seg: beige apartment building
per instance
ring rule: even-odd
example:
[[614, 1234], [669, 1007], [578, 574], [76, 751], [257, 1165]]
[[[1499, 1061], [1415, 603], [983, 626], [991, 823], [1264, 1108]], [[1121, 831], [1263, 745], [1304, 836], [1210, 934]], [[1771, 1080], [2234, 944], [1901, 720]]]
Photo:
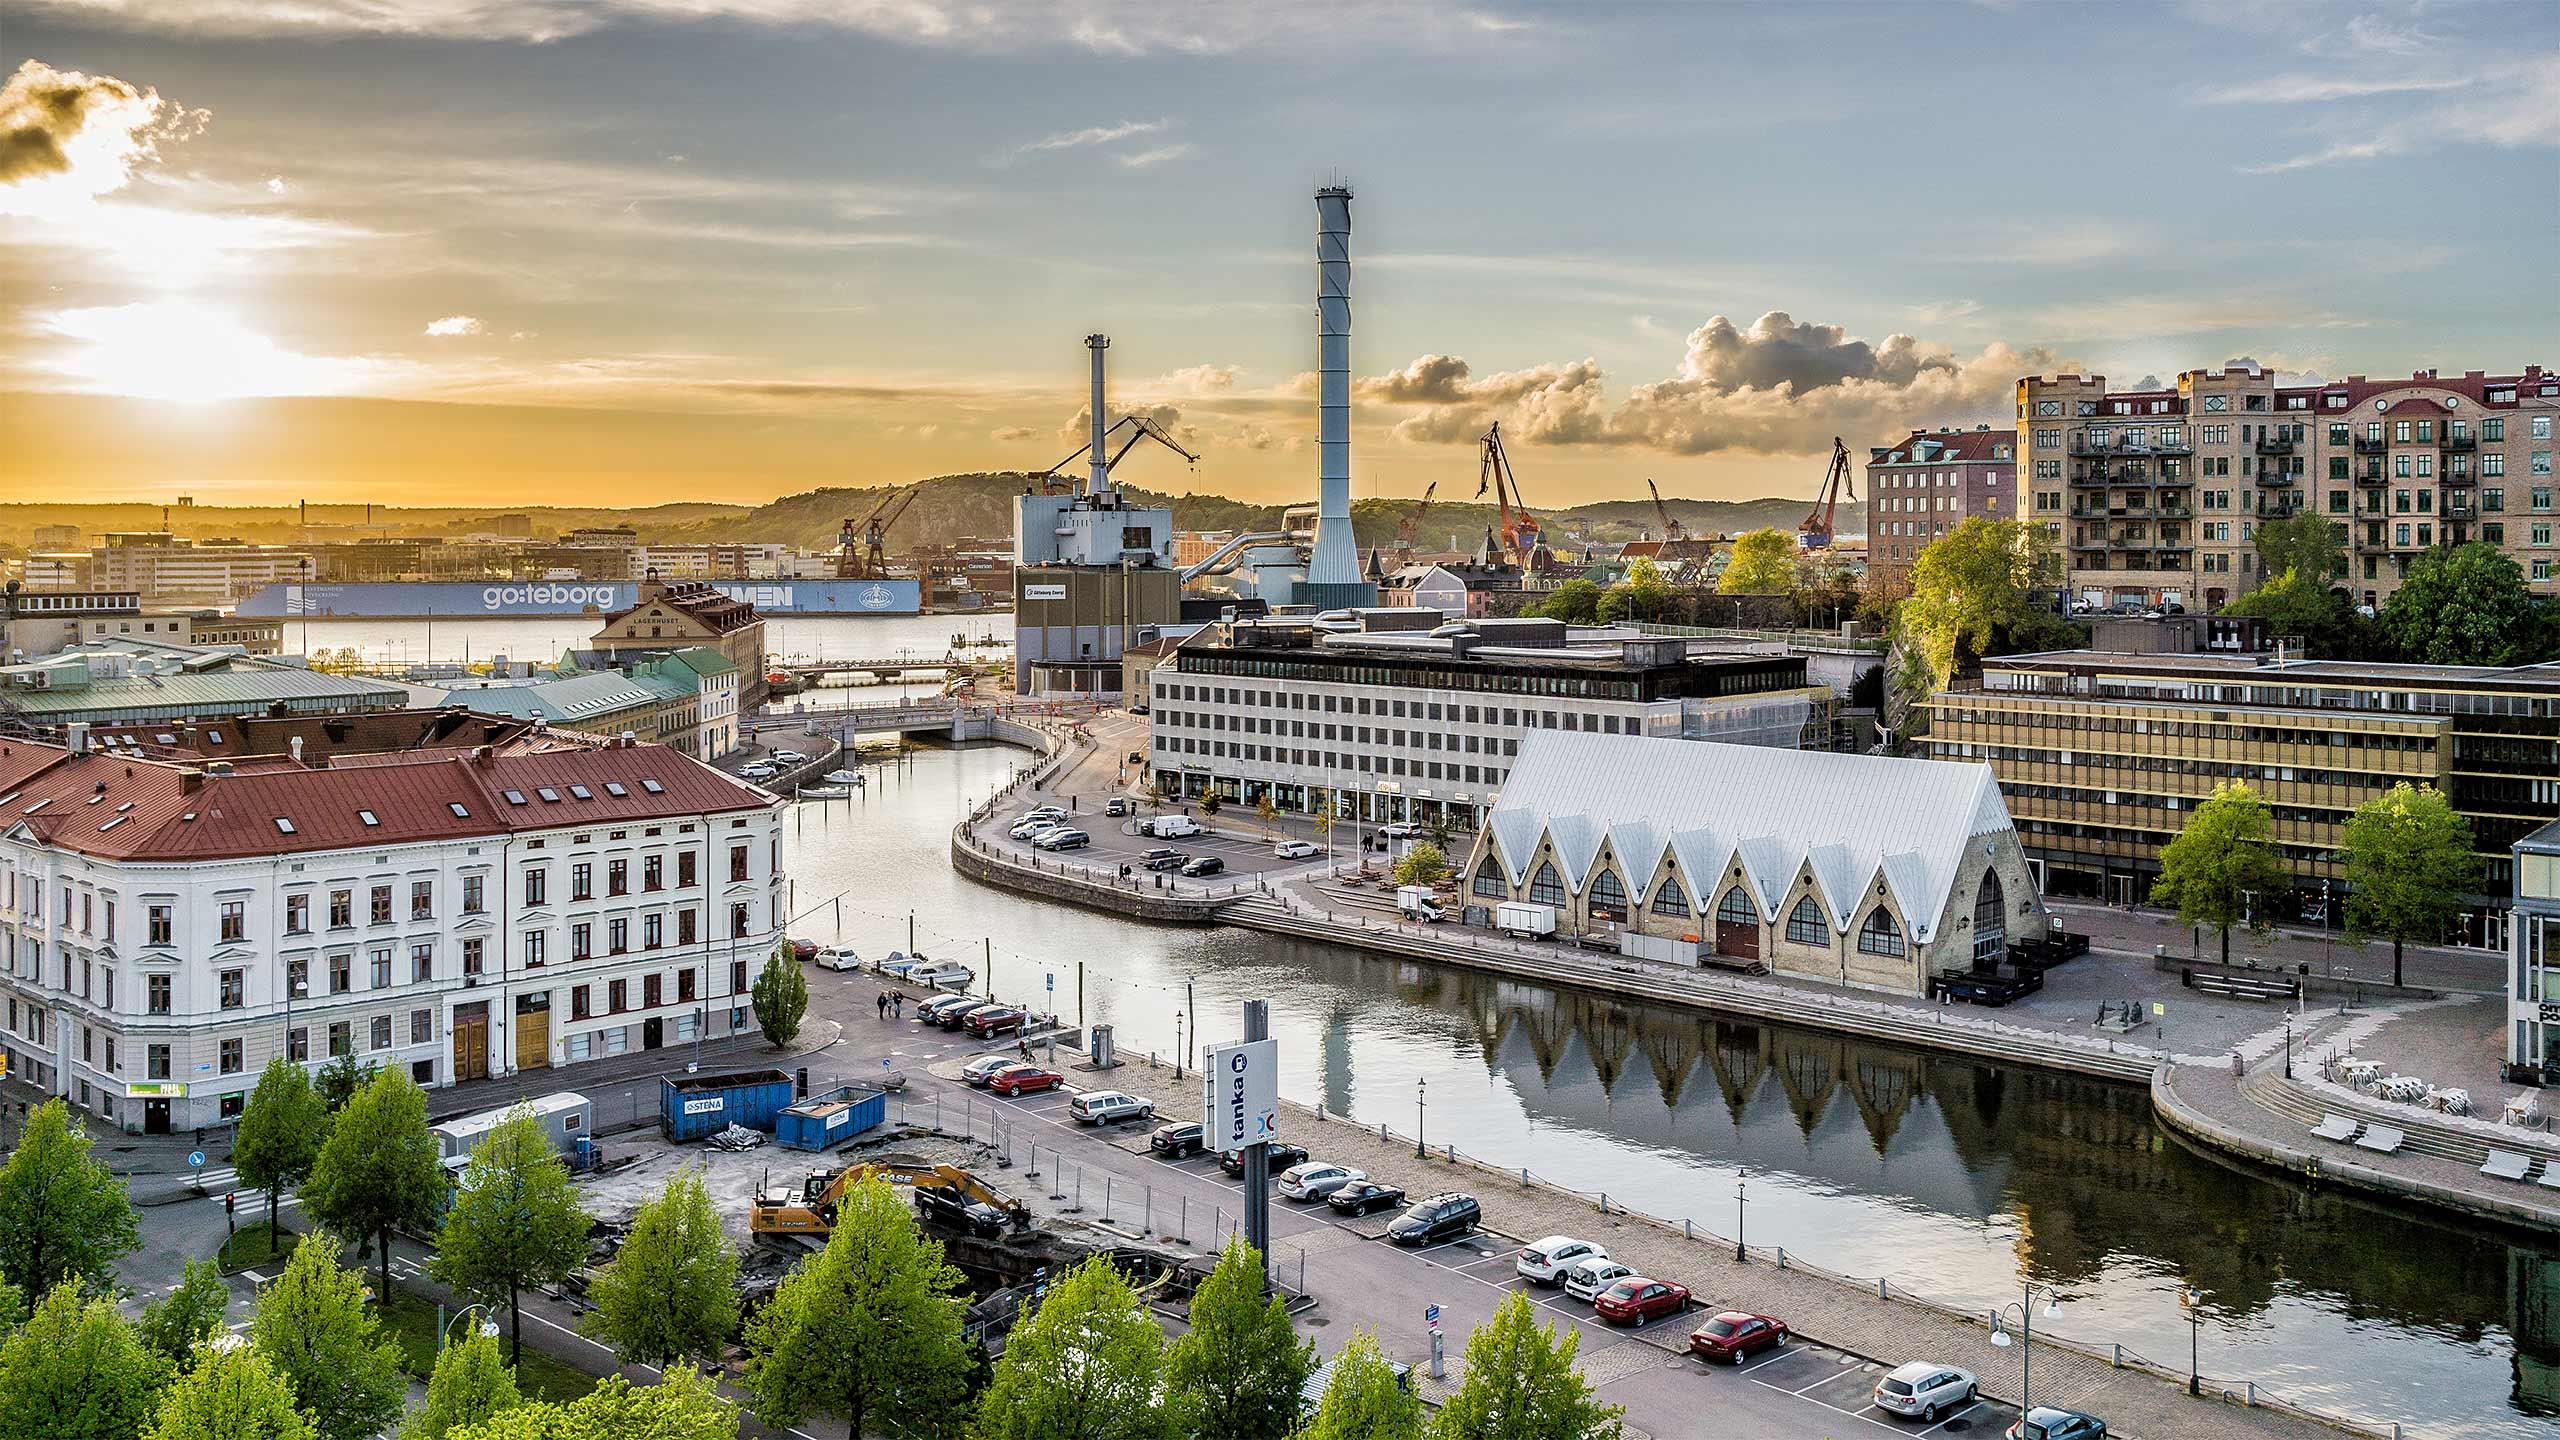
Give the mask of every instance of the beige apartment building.
[[2514, 375], [2416, 373], [2407, 380], [2347, 379], [2304, 386], [2279, 385], [2271, 373], [2238, 368], [2186, 371], [2171, 389], [2113, 391], [2102, 376], [2025, 377], [2017, 385], [2017, 413], [2033, 519], [2043, 522], [2065, 562], [2074, 599], [2093, 607], [2215, 609], [2260, 584], [2254, 540], [2258, 524], [2308, 509], [2347, 529], [2348, 574], [2338, 579], [2360, 603], [2378, 606], [2395, 590], [2409, 563], [2429, 549], [2485, 540], [2513, 556], [2537, 594], [2560, 594], [2560, 509], [2554, 506], [2554, 422], [2560, 415], [2560, 377], [2533, 365]]

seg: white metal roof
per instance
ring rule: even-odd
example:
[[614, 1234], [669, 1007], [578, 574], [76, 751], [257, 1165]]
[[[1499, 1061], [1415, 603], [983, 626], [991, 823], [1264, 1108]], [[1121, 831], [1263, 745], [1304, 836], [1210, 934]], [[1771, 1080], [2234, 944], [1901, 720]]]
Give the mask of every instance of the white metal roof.
[[1709, 908], [1723, 888], [1718, 879], [1738, 864], [1764, 918], [1773, 920], [1800, 870], [1809, 869], [1835, 925], [1845, 928], [1860, 909], [1859, 898], [1881, 876], [1918, 940], [1928, 941], [1944, 913], [1963, 849], [1973, 839], [2010, 832], [2011, 820], [1988, 765], [1803, 751], [1656, 737], [1541, 730], [1528, 733], [1488, 821], [1494, 851], [1517, 885], [1545, 835], [1570, 886], [1579, 892], [1605, 841], [1636, 891], [1649, 884], [1667, 848]]

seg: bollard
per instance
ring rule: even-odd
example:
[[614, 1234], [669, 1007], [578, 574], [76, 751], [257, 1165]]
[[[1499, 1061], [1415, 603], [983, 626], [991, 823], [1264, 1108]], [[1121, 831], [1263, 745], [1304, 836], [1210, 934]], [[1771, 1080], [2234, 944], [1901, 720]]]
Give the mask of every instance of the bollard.
[[1684, 1239], [1694, 1241], [1695, 1237], [1692, 1222], [1685, 1216], [1683, 1222]]
[[1062, 1157], [1053, 1150], [1052, 1177], [1052, 1191], [1049, 1197], [1054, 1201], [1064, 1199], [1065, 1169]]
[[1890, 1299], [1887, 1292], [1887, 1280], [1880, 1276], [1877, 1282], [1877, 1292], [1880, 1300]]
[[[1030, 1161], [1029, 1168], [1025, 1171], [1026, 1178], [1035, 1180], [1039, 1178], [1037, 1155], [1038, 1148], [1035, 1140], [1030, 1146]], [[1053, 1152], [1053, 1164], [1055, 1157], [1055, 1152]]]
[[1180, 1216], [1175, 1236], [1177, 1242], [1186, 1245], [1190, 1243], [1188, 1237], [1188, 1205], [1187, 1194], [1181, 1197]]
[[1598, 1193], [1598, 1206], [1602, 1215], [1605, 1216], [1609, 1214], [1609, 1205], [1606, 1191]]
[[1155, 1233], [1152, 1221], [1152, 1186], [1150, 1182], [1143, 1185], [1144, 1204], [1142, 1233]]
[[2123, 1348], [2120, 1342], [2113, 1344], [2113, 1357], [2112, 1364], [2114, 1368], [2123, 1368]]
[[1531, 1184], [1530, 1172], [1527, 1166], [1522, 1166], [1520, 1170], [1520, 1183], [1523, 1188], [1527, 1188]]
[[2244, 1381], [2245, 1391], [2244, 1404], [2252, 1408], [2256, 1406], [2255, 1385], [2254, 1380]]
[[1783, 1245], [1776, 1248], [1776, 1267], [1782, 1270], [1786, 1268], [1786, 1259]]
[[1298, 1248], [1299, 1272], [1297, 1290], [1302, 1295], [1306, 1293], [1305, 1274], [1306, 1258], [1304, 1248]]
[[1080, 1213], [1083, 1209], [1081, 1201], [1082, 1171], [1079, 1165], [1076, 1177], [1074, 1196], [1072, 1204], [1068, 1208], [1070, 1213]]
[[1105, 1182], [1105, 1203], [1102, 1215], [1104, 1220], [1107, 1224], [1112, 1214], [1113, 1177], [1106, 1173]]

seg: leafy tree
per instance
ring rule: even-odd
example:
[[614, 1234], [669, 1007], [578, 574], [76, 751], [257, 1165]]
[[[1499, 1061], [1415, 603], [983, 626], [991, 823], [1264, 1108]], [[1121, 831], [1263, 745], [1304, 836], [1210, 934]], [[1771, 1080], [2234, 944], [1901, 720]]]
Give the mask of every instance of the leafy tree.
[[446, 1188], [438, 1150], [428, 1124], [424, 1093], [403, 1069], [380, 1069], [340, 1112], [300, 1193], [311, 1214], [327, 1226], [346, 1234], [372, 1237], [380, 1249], [380, 1295], [389, 1296], [391, 1239], [397, 1228], [424, 1229], [432, 1225]]
[[1603, 590], [1591, 580], [1578, 578], [1563, 582], [1536, 603], [1524, 608], [1523, 614], [1531, 617], [1552, 618], [1574, 625], [1589, 625], [1599, 621]]
[[1640, 556], [1630, 563], [1625, 579], [1608, 588], [1601, 597], [1596, 618], [1605, 623], [1626, 619], [1658, 619], [1670, 608], [1674, 598], [1674, 588], [1656, 561]]
[[1434, 883], [1450, 874], [1450, 862], [1446, 852], [1438, 844], [1426, 840], [1415, 843], [1397, 862], [1393, 874], [1399, 885], [1425, 885]]
[[1267, 825], [1276, 821], [1279, 815], [1278, 807], [1267, 792], [1256, 800], [1255, 811], [1258, 819]]
[[2365, 648], [2369, 624], [2358, 614], [2348, 596], [2297, 567], [2283, 572], [2224, 606], [2224, 614], [2263, 618], [2277, 636], [2302, 636], [2314, 658], [2356, 658]]
[[339, 1241], [324, 1232], [303, 1236], [278, 1278], [261, 1292], [249, 1328], [250, 1341], [281, 1374], [318, 1440], [359, 1440], [376, 1435], [401, 1414], [408, 1391], [397, 1346], [383, 1337], [380, 1324], [369, 1308], [362, 1275], [338, 1263]]
[[1897, 567], [1871, 566], [1858, 585], [1856, 597], [1857, 615], [1862, 622], [1879, 631], [1889, 628], [1901, 603], [1913, 593], [1909, 575]]
[[276, 1252], [276, 1230], [280, 1192], [300, 1186], [309, 1176], [326, 1136], [331, 1109], [302, 1065], [280, 1055], [269, 1061], [248, 1101], [234, 1142], [233, 1159], [241, 1182], [266, 1192], [271, 1258]]
[[962, 1334], [961, 1272], [944, 1261], [941, 1244], [923, 1235], [894, 1187], [876, 1177], [852, 1187], [842, 1199], [826, 1249], [802, 1261], [755, 1317], [746, 1334], [750, 1359], [742, 1381], [756, 1412], [771, 1427], [789, 1427], [811, 1413], [842, 1418], [853, 1438], [885, 1430], [932, 1437], [959, 1432], [967, 1359]]
[[58, 1440], [130, 1440], [148, 1425], [169, 1372], [167, 1362], [145, 1345], [111, 1300], [84, 1296], [77, 1279], [66, 1279], [49, 1291], [22, 1328], [0, 1346], [0, 1432]]
[[2305, 511], [2259, 524], [2254, 537], [2261, 574], [2277, 576], [2296, 570], [2324, 587], [2346, 572], [2345, 526], [2313, 512]]
[[291, 1389], [276, 1367], [252, 1346], [234, 1346], [199, 1350], [194, 1366], [165, 1390], [147, 1440], [311, 1440], [311, 1426], [295, 1408]]
[[1514, 1292], [1500, 1304], [1491, 1320], [1471, 1333], [1467, 1344], [1464, 1379], [1440, 1411], [1430, 1431], [1433, 1440], [1615, 1440], [1622, 1435], [1622, 1408], [1601, 1402], [1574, 1366], [1580, 1336], [1569, 1328], [1559, 1340], [1554, 1327], [1540, 1323], [1528, 1295]]
[[16, 1148], [0, 1168], [0, 1280], [16, 1287], [22, 1295], [42, 1295], [64, 1278], [76, 1279], [92, 1290], [110, 1289], [118, 1260], [140, 1248], [137, 1219], [121, 1180], [93, 1156], [90, 1138], [72, 1122], [66, 1102], [56, 1097], [40, 1104], [27, 1119]]
[[1214, 817], [1223, 806], [1223, 801], [1213, 790], [1201, 794], [1196, 804], [1199, 814], [1204, 817]]
[[1181, 1433], [1246, 1440], [1287, 1440], [1296, 1426], [1303, 1387], [1314, 1366], [1313, 1346], [1297, 1340], [1282, 1297], [1266, 1293], [1263, 1253], [1235, 1239], [1194, 1294], [1189, 1313], [1189, 1329], [1167, 1349], [1164, 1367], [1166, 1398]]
[[358, 1060], [352, 1051], [337, 1054], [319, 1070], [314, 1083], [328, 1112], [334, 1114], [342, 1109], [371, 1082], [380, 1067]]
[[1359, 1329], [1332, 1360], [1333, 1368], [1313, 1418], [1300, 1440], [1421, 1440], [1425, 1416], [1421, 1401], [1396, 1375], [1392, 1364], [1379, 1348], [1372, 1331]]
[[1068, 1272], [1051, 1287], [1037, 1310], [1013, 1331], [978, 1413], [978, 1440], [1166, 1440], [1174, 1431], [1160, 1399], [1164, 1334], [1107, 1258], [1097, 1256]]
[[24, 1321], [27, 1311], [23, 1296], [16, 1286], [5, 1281], [0, 1281], [0, 1336], [4, 1336], [13, 1331]]
[[1731, 556], [1718, 581], [1717, 592], [1723, 595], [1775, 595], [1788, 593], [1795, 584], [1797, 547], [1792, 537], [1772, 527], [1746, 532], [1734, 540]]
[[2049, 537], [2039, 524], [1975, 516], [1923, 548], [1911, 571], [1912, 594], [1897, 610], [1897, 620], [1928, 663], [1934, 689], [1943, 688], [1963, 666], [1983, 655], [2065, 641], [2074, 629], [2054, 615], [2039, 593], [2059, 580]]
[[625, 1361], [664, 1366], [683, 1359], [712, 1358], [738, 1327], [739, 1308], [735, 1286], [739, 1260], [711, 1203], [699, 1169], [688, 1166], [670, 1177], [661, 1195], [643, 1204], [634, 1216], [628, 1236], [611, 1261], [594, 1275], [587, 1294], [596, 1307], [589, 1323]]
[[448, 1432], [447, 1440], [736, 1440], [740, 1416], [735, 1406], [719, 1395], [712, 1380], [680, 1366], [665, 1371], [656, 1385], [634, 1386], [621, 1376], [606, 1377], [593, 1392], [566, 1404], [532, 1403], [510, 1407], [483, 1421]]
[[224, 1331], [230, 1294], [216, 1264], [210, 1260], [186, 1262], [181, 1284], [167, 1296], [146, 1306], [139, 1322], [139, 1335], [145, 1344], [174, 1367], [186, 1366], [198, 1342]]
[[797, 1036], [808, 1006], [808, 988], [799, 967], [793, 962], [787, 945], [776, 949], [752, 986], [752, 1003], [757, 1022], [768, 1044], [776, 1048], [787, 1047]]
[[521, 1288], [559, 1284], [584, 1263], [592, 1221], [580, 1207], [571, 1179], [538, 1121], [526, 1111], [509, 1116], [475, 1145], [461, 1177], [429, 1270], [439, 1281], [494, 1304], [503, 1297], [510, 1319], [510, 1363], [521, 1364]]
[[2400, 661], [2431, 664], [2510, 665], [2545, 659], [2547, 620], [2534, 606], [2517, 563], [2493, 545], [2477, 541], [2448, 551], [2431, 551], [2412, 562], [2399, 588], [2388, 600], [2379, 618], [2380, 637]]
[[2228, 964], [2231, 927], [2246, 922], [2259, 935], [2269, 930], [2268, 901], [2291, 881], [2272, 844], [2272, 818], [2266, 806], [2245, 783], [2233, 782], [2217, 787], [2212, 797], [2195, 808], [2181, 831], [2161, 852], [2162, 871], [2152, 890], [2153, 903], [2174, 907], [2184, 925], [2212, 925], [2221, 937], [2221, 959]]
[[447, 1436], [525, 1402], [493, 1336], [476, 1333], [446, 1346], [437, 1354], [423, 1406], [411, 1415], [400, 1431], [400, 1440], [446, 1440]]
[[2470, 820], [2456, 812], [2439, 790], [2402, 783], [2360, 805], [2345, 823], [2341, 850], [2347, 885], [2345, 920], [2348, 939], [2358, 943], [2377, 936], [2392, 940], [2394, 985], [2401, 984], [2405, 942], [2434, 940], [2465, 908], [2465, 897], [2479, 885], [2480, 872]]

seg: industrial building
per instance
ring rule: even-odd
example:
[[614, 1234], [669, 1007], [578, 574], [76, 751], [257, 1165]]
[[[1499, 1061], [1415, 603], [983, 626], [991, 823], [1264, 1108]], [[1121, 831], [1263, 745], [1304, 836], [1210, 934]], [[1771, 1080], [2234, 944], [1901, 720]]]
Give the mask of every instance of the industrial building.
[[1989, 766], [1688, 741], [1651, 735], [1538, 730], [1524, 738], [1495, 808], [1460, 870], [1469, 904], [1527, 903], [1554, 907], [1560, 928], [1695, 939], [1724, 958], [1764, 963], [1777, 974], [1905, 995], [1925, 995], [1931, 975], [1970, 970], [1978, 958], [1999, 959], [2009, 936], [2044, 935], [2050, 923]]
[[398, 708], [410, 703], [409, 692], [394, 682], [316, 672], [285, 660], [245, 655], [234, 649], [185, 645], [137, 638], [79, 643], [43, 660], [0, 667], [0, 730], [56, 728], [79, 720], [96, 723], [171, 721], [226, 717], [241, 713], [329, 713]]
[[1151, 766], [1160, 791], [1317, 813], [1329, 805], [1341, 819], [1441, 821], [1465, 828], [1481, 822], [1528, 735], [1544, 730], [1736, 740], [1787, 748], [1828, 743], [1834, 698], [1829, 688], [1808, 682], [1801, 657], [1720, 651], [1711, 643], [1530, 619], [1450, 623], [1438, 612], [1406, 608], [1357, 610], [1348, 620], [1277, 617], [1223, 624], [1188, 638], [1157, 663], [1151, 676]]

